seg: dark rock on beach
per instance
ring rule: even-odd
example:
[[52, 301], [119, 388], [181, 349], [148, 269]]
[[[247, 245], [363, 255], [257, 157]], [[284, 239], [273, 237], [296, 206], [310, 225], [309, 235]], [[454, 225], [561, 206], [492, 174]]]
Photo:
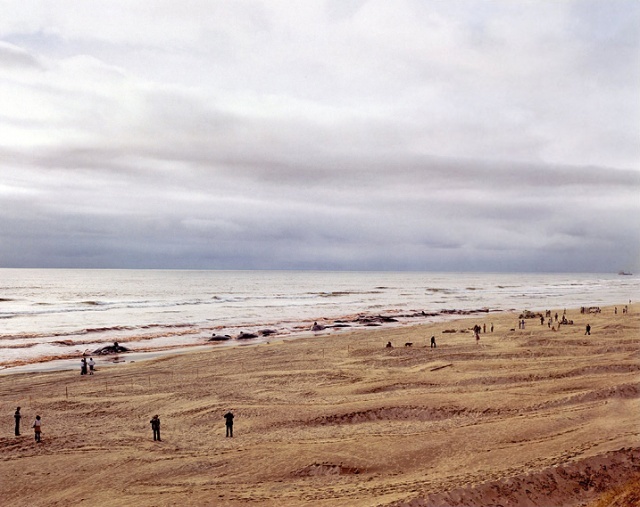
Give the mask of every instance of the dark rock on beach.
[[213, 334], [211, 338], [208, 339], [208, 341], [213, 342], [217, 342], [230, 340], [231, 338], [231, 336], [227, 335], [221, 335]]
[[541, 313], [532, 312], [528, 310], [526, 310], [518, 316], [521, 319], [538, 319], [543, 316], [542, 315]]
[[478, 313], [488, 313], [490, 312], [489, 308], [481, 308], [483, 309], [467, 310], [443, 310], [440, 312], [441, 314], [452, 315], [470, 315]]
[[123, 353], [131, 351], [127, 348], [118, 344], [118, 342], [114, 342], [114, 344], [109, 346], [102, 347], [97, 349], [92, 352], [95, 355], [107, 355]]
[[258, 338], [258, 335], [253, 333], [249, 333], [241, 332], [236, 338], [239, 340], [251, 339]]
[[380, 325], [383, 323], [390, 323], [397, 322], [396, 318], [379, 315], [377, 316], [360, 316], [354, 321], [367, 326], [375, 326]]

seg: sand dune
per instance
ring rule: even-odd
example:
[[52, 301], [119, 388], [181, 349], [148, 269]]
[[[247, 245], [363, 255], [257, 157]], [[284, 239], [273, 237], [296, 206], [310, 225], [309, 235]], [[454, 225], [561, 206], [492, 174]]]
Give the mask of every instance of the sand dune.
[[[325, 334], [312, 338], [233, 348], [211, 347], [211, 351], [99, 369], [94, 376], [80, 377], [76, 371], [0, 376], [0, 403], [3, 425], [0, 441], [0, 495], [3, 505], [22, 506], [88, 505], [121, 506], [216, 505], [305, 506], [585, 505], [603, 498], [633, 499], [640, 467], [640, 416], [639, 306], [632, 306], [628, 315], [605, 308], [601, 314], [582, 315], [577, 309], [566, 313], [576, 324], [554, 331], [530, 318], [524, 331], [517, 328], [517, 314], [489, 314], [441, 324]], [[43, 418], [43, 443], [35, 445], [29, 424], [37, 413]], [[223, 414], [232, 408], [236, 416], [235, 437], [225, 439]], [[149, 420], [157, 412], [162, 420], [162, 442], [153, 442]], [[470, 330], [473, 325], [493, 322], [495, 329], [476, 342]], [[22, 405], [23, 437], [13, 437], [13, 410]], [[436, 336], [437, 349], [429, 348], [429, 337]], [[585, 336], [585, 324], [591, 323], [591, 336]]]

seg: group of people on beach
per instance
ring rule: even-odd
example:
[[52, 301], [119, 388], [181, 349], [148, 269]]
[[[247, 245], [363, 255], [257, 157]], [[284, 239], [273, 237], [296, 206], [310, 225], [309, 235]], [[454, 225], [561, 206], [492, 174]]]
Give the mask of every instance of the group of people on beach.
[[[481, 327], [479, 324], [474, 325], [473, 329], [474, 335], [476, 342], [479, 342], [480, 338], [480, 333], [485, 334], [487, 333], [487, 330], [486, 323], [483, 323]], [[491, 323], [490, 328], [490, 333], [494, 333], [494, 327], [493, 323]]]
[[87, 362], [86, 356], [81, 359], [81, 375], [88, 375], [86, 374], [93, 375], [94, 371], [95, 363], [92, 357], [91, 356]]
[[[153, 441], [161, 441], [160, 432], [160, 420], [159, 415], [154, 415], [150, 421], [151, 426], [153, 434]], [[230, 410], [224, 415], [226, 430], [226, 437], [233, 437], [233, 423], [234, 415]]]
[[[153, 434], [153, 441], [161, 441], [160, 430], [160, 420], [159, 415], [154, 415], [150, 421]], [[42, 420], [40, 415], [36, 415], [35, 420], [32, 426], [35, 436], [35, 442], [39, 443], [41, 442], [42, 426]], [[226, 430], [226, 437], [233, 437], [233, 425], [234, 415], [230, 410], [224, 415]], [[15, 436], [21, 436], [20, 427], [22, 418], [21, 409], [19, 405], [14, 413], [15, 429]]]
[[[83, 357], [81, 361], [81, 375], [93, 375], [94, 371], [95, 363], [92, 357], [87, 358]], [[573, 324], [573, 321], [566, 320], [566, 309], [563, 313], [561, 322], [557, 311], [553, 317], [548, 309], [545, 314], [550, 328], [554, 319], [559, 324]], [[161, 441], [160, 432], [160, 419], [158, 415], [154, 415], [150, 422], [153, 434], [153, 441]], [[226, 430], [226, 437], [233, 437], [233, 427], [234, 415], [230, 410], [224, 415]], [[33, 428], [36, 442], [41, 442], [42, 426], [42, 420], [40, 415], [36, 415], [32, 428]], [[21, 436], [20, 427], [22, 416], [20, 411], [21, 407], [18, 406], [14, 414], [15, 426], [15, 436]], [[486, 333], [486, 324], [480, 325], [477, 324], [473, 326], [473, 330], [476, 341], [480, 341], [480, 333]], [[587, 313], [600, 313], [600, 308], [595, 307], [581, 307], [581, 314]], [[519, 329], [525, 329], [525, 319], [521, 318], [518, 322]], [[436, 343], [435, 336], [432, 336], [430, 342], [430, 348], [436, 348]], [[585, 335], [591, 335], [591, 328], [590, 324], [586, 324]], [[539, 314], [542, 326], [546, 320]], [[628, 313], [628, 306], [623, 307], [623, 313]], [[392, 348], [391, 342], [387, 342], [386, 348]], [[490, 327], [490, 333], [494, 331], [493, 322]], [[613, 311], [617, 316], [617, 306]], [[407, 342], [407, 346], [412, 345]], [[596, 308], [595, 312], [592, 309]]]
[[[41, 442], [41, 419], [40, 415], [36, 415], [35, 420], [32, 426], [34, 430], [35, 437], [35, 441], [39, 443]], [[22, 417], [20, 410], [22, 409], [19, 405], [14, 413], [15, 427], [15, 436], [21, 436], [20, 429], [20, 425]]]

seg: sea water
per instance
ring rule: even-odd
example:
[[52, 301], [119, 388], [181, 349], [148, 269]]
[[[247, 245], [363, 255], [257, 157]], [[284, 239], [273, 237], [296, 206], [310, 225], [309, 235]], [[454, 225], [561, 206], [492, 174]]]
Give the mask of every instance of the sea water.
[[[394, 315], [399, 325], [454, 318], [442, 311], [556, 310], [586, 306], [623, 305], [640, 296], [639, 277], [610, 274], [494, 274], [395, 272], [255, 271], [119, 270], [0, 269], [0, 367], [79, 356], [116, 341], [133, 350], [164, 350], [204, 344], [212, 334], [236, 336], [241, 332], [258, 332], [268, 327], [277, 337], [306, 335], [314, 321], [326, 324], [339, 320], [349, 322], [358, 316]], [[336, 327], [325, 332], [339, 332]]]

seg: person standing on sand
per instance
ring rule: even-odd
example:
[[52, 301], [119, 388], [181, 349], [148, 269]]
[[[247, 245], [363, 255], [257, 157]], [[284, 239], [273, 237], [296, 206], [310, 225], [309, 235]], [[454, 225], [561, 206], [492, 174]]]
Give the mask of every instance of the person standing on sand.
[[35, 437], [35, 441], [39, 443], [41, 442], [41, 418], [38, 414], [33, 425]]
[[81, 375], [86, 375], [87, 373], [87, 362], [85, 357], [84, 356], [81, 360]]
[[89, 374], [92, 375], [94, 374], [94, 369], [95, 363], [91, 356], [89, 359], [88, 366], [89, 364]]
[[14, 414], [15, 424], [15, 436], [20, 436], [20, 424], [21, 416], [20, 411], [21, 407], [17, 407], [17, 408]]
[[432, 336], [431, 338], [430, 345], [431, 343], [431, 348], [436, 348], [436, 343], [435, 336]]
[[223, 417], [225, 418], [226, 422], [225, 421], [226, 429], [226, 437], [233, 437], [233, 422], [234, 416], [231, 411], [228, 411]]
[[587, 324], [586, 327], [585, 335], [590, 335], [591, 328], [590, 324]]
[[153, 440], [156, 441], [161, 441], [160, 434], [160, 420], [158, 415], [154, 415], [150, 421], [153, 433]]

